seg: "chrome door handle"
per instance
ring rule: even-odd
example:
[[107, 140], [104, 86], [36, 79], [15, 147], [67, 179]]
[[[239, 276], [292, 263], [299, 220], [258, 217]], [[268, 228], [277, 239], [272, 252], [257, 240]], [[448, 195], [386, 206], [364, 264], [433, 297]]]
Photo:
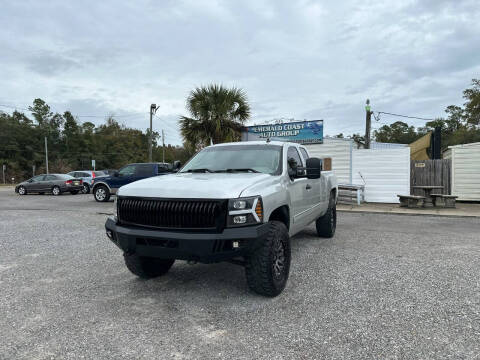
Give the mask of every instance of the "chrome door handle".
[[311, 188], [310, 184], [307, 184], [306, 186], [306, 190], [310, 190]]

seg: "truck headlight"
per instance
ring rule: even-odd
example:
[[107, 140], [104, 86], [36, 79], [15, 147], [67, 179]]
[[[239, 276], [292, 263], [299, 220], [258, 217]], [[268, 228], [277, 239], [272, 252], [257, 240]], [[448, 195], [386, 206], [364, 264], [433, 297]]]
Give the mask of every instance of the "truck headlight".
[[263, 222], [263, 206], [262, 199], [259, 195], [254, 197], [243, 198], [235, 199], [230, 199], [228, 204], [228, 208], [227, 227], [233, 227], [251, 225], [261, 223]]

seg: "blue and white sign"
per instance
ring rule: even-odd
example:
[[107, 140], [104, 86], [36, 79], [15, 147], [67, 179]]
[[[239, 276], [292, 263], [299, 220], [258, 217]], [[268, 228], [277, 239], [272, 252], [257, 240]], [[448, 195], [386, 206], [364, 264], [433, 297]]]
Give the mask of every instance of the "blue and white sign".
[[242, 141], [247, 141], [264, 140], [269, 139], [273, 141], [283, 141], [294, 142], [304, 144], [314, 144], [323, 143], [323, 120], [314, 120], [310, 121], [302, 121], [279, 124], [265, 125], [258, 125], [246, 127], [242, 134]]

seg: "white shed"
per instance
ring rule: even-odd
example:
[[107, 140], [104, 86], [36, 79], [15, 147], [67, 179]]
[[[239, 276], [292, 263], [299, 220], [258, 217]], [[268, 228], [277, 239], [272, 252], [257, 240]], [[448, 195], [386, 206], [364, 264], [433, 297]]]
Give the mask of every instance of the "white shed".
[[305, 145], [307, 148], [310, 156], [321, 158], [332, 158], [332, 169], [337, 177], [338, 183], [348, 184], [352, 184], [352, 153], [354, 145], [354, 141], [350, 139], [332, 138], [323, 138], [323, 144], [317, 144]]
[[369, 202], [392, 203], [398, 203], [399, 201], [397, 194], [403, 194], [408, 195], [410, 192], [410, 147], [374, 149], [364, 149], [354, 150], [353, 155], [353, 181], [356, 185], [364, 183], [365, 187], [365, 201]]
[[372, 150], [357, 149], [357, 145], [352, 139], [324, 138], [323, 144], [316, 144], [306, 145], [310, 155], [315, 157], [332, 159], [332, 169], [336, 175], [339, 184], [352, 184], [365, 185], [365, 201], [370, 202], [381, 202], [394, 203], [398, 202], [397, 194], [409, 194], [410, 190], [410, 148], [403, 144], [394, 144], [372, 143]]
[[443, 155], [444, 159], [451, 159], [451, 171], [452, 195], [458, 196], [458, 200], [476, 201], [480, 201], [480, 142], [475, 143], [465, 144], [460, 145], [449, 146]]

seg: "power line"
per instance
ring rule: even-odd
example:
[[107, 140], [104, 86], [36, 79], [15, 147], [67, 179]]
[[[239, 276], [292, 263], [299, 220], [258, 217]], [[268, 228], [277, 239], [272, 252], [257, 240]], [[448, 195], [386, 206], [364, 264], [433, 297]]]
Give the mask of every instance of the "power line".
[[[102, 153], [82, 152], [70, 152], [66, 151], [68, 152], [63, 152], [62, 155], [76, 155], [97, 156], [118, 155], [125, 154], [129, 154], [132, 152], [116, 152]], [[25, 149], [11, 149], [3, 148], [5, 149], [0, 149], [1, 152], [8, 152], [12, 151], [19, 152], [28, 152], [40, 154], [45, 154], [45, 151], [41, 151]]]
[[81, 117], [97, 118], [100, 117], [110, 117], [108, 116], [117, 117], [131, 117], [135, 116], [144, 115], [148, 114], [148, 112], [137, 112], [139, 113], [134, 113], [127, 115], [128, 114], [122, 115], [117, 115], [113, 114], [107, 115], [76, 115], [74, 116]]
[[[141, 115], [145, 115], [149, 113], [147, 112], [136, 112], [138, 113], [124, 114], [116, 115], [112, 113], [113, 114], [99, 115], [73, 115], [77, 117], [94, 118], [103, 118], [111, 116], [114, 117], [131, 117]], [[13, 109], [17, 110], [17, 109], [31, 112], [30, 108], [26, 108], [15, 106], [0, 104], [0, 107], [10, 108]]]
[[416, 119], [421, 120], [429, 121], [433, 121], [436, 119], [429, 118], [425, 118], [413, 116], [404, 115], [385, 112], [379, 111], [381, 112], [377, 112], [377, 116], [375, 116], [375, 118], [378, 122], [380, 118], [380, 114], [384, 114], [394, 116], [406, 118]]
[[180, 129], [177, 127], [175, 127], [175, 125], [169, 123], [164, 119], [163, 119], [159, 116], [155, 114], [154, 115], [155, 117], [163, 122], [163, 125], [171, 127], [170, 131], [171, 130], [179, 131], [178, 130]]

